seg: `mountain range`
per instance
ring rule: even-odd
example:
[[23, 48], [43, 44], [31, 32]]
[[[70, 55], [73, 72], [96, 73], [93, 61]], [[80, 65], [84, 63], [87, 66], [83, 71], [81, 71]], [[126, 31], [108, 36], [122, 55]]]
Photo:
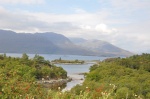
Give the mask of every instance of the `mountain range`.
[[87, 40], [80, 38], [70, 38], [71, 41], [75, 44], [79, 46], [87, 49], [97, 54], [97, 55], [104, 56], [129, 56], [134, 54], [130, 52], [120, 48], [109, 43], [105, 41], [99, 40]]
[[63, 35], [56, 33], [51, 32], [39, 33], [33, 33], [35, 34], [27, 33], [17, 33], [12, 31], [6, 30], [0, 30], [0, 53], [24, 53], [43, 54], [53, 54], [72, 55], [88, 55], [107, 56], [129, 56], [133, 54], [130, 52], [117, 47], [107, 42], [102, 41], [98, 40], [87, 40], [80, 38], [68, 38]]

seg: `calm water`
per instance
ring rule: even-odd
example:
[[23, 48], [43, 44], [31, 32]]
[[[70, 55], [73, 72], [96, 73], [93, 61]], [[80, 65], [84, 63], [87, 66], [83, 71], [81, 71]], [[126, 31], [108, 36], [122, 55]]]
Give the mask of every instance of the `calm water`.
[[55, 64], [58, 66], [59, 66], [63, 67], [67, 72], [68, 74], [68, 76], [72, 78], [72, 81], [67, 83], [67, 85], [65, 89], [62, 91], [69, 90], [73, 87], [78, 84], [82, 84], [84, 80], [84, 76], [83, 75], [79, 75], [79, 73], [82, 73], [89, 72], [90, 65], [91, 66], [94, 64], [90, 64], [76, 65], [71, 65], [57, 64], [59, 65]]
[[[83, 75], [79, 75], [79, 73], [82, 73], [89, 72], [90, 65], [91, 66], [94, 64], [89, 64], [73, 65], [67, 65], [61, 64], [57, 64], [55, 65], [60, 66], [64, 68], [67, 72], [69, 77], [71, 77], [73, 80], [71, 82], [67, 83], [67, 85], [65, 89], [63, 90], [69, 90], [74, 86], [78, 84], [82, 84], [84, 80], [83, 81], [84, 77]], [[74, 59], [89, 61], [96, 60], [100, 60], [100, 61], [105, 59], [109, 57], [104, 57], [92, 56], [88, 56], [72, 55], [59, 55], [43, 54], [39, 54], [39, 55], [44, 57], [46, 60], [50, 60], [50, 61], [55, 59], [59, 59], [59, 58], [67, 60], [76, 60]], [[21, 54], [9, 53], [5, 54], [8, 56], [16, 57], [20, 57], [23, 55]], [[36, 55], [34, 54], [28, 54], [29, 57], [32, 58]]]
[[[37, 55], [43, 56], [46, 60], [50, 60], [50, 61], [55, 59], [59, 59], [60, 58], [66, 60], [75, 60], [76, 59], [81, 60], [85, 60], [89, 61], [94, 60], [102, 60], [108, 58], [106, 57], [92, 56], [87, 56], [73, 55], [61, 55], [47, 54], [39, 54]], [[5, 55], [15, 57], [21, 57], [22, 55], [23, 54], [13, 53], [8, 53]], [[36, 55], [34, 54], [28, 54], [29, 57], [32, 58]], [[1, 54], [3, 54], [2, 52]]]

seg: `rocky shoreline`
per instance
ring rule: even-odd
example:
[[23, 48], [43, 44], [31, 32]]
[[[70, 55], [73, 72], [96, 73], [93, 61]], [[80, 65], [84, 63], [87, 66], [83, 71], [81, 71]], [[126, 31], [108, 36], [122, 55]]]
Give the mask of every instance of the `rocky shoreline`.
[[64, 86], [65, 85], [73, 79], [69, 77], [65, 79], [61, 79], [53, 80], [55, 79], [49, 80], [44, 80], [46, 79], [38, 80], [37, 83], [43, 85], [43, 87], [47, 88], [51, 88], [56, 89], [61, 86]]

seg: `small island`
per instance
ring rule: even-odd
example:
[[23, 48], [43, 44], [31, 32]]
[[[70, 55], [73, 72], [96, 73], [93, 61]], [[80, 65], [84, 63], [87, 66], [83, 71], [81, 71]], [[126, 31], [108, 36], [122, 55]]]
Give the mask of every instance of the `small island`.
[[84, 64], [85, 62], [86, 61], [75, 59], [77, 60], [64, 60], [60, 58], [58, 59], [52, 60], [51, 63], [56, 64]]

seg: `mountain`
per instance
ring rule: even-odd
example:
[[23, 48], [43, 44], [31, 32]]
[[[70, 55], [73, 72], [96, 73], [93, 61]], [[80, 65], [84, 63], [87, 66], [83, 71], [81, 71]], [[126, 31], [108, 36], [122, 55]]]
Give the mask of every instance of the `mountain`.
[[29, 53], [50, 53], [55, 51], [55, 49], [59, 48], [47, 39], [43, 39], [45, 38], [39, 36], [35, 36], [34, 34], [15, 33], [16, 32], [10, 31], [0, 30], [0, 52], [3, 53], [26, 53], [24, 52]]
[[[129, 56], [134, 54], [130, 52], [115, 46], [107, 42], [99, 40], [87, 40], [79, 38], [74, 38], [70, 38], [71, 41], [75, 43], [75, 44], [79, 46], [87, 49], [96, 53], [97, 55], [102, 56]], [[79, 40], [77, 39], [80, 39], [80, 42], [76, 42]]]
[[122, 49], [119, 48], [107, 42], [102, 41], [98, 40], [93, 40], [91, 41], [80, 38], [68, 38], [63, 35], [51, 32], [39, 33], [33, 33], [35, 34], [27, 33], [17, 33], [12, 31], [4, 30], [0, 30], [0, 53], [24, 53], [43, 54], [53, 54], [72, 55], [88, 55], [107, 56], [126, 56], [131, 55], [131, 53]]
[[82, 43], [88, 41], [85, 39], [81, 38], [69, 37], [70, 41], [74, 43], [75, 44], [77, 44]]
[[42, 33], [37, 33], [33, 34], [29, 33], [16, 33], [12, 31], [0, 30], [0, 53], [26, 53], [43, 54], [68, 54], [85, 55], [90, 55], [93, 53], [91, 52], [86, 50], [79, 47], [72, 43], [69, 39], [64, 36], [60, 34], [50, 32]]

